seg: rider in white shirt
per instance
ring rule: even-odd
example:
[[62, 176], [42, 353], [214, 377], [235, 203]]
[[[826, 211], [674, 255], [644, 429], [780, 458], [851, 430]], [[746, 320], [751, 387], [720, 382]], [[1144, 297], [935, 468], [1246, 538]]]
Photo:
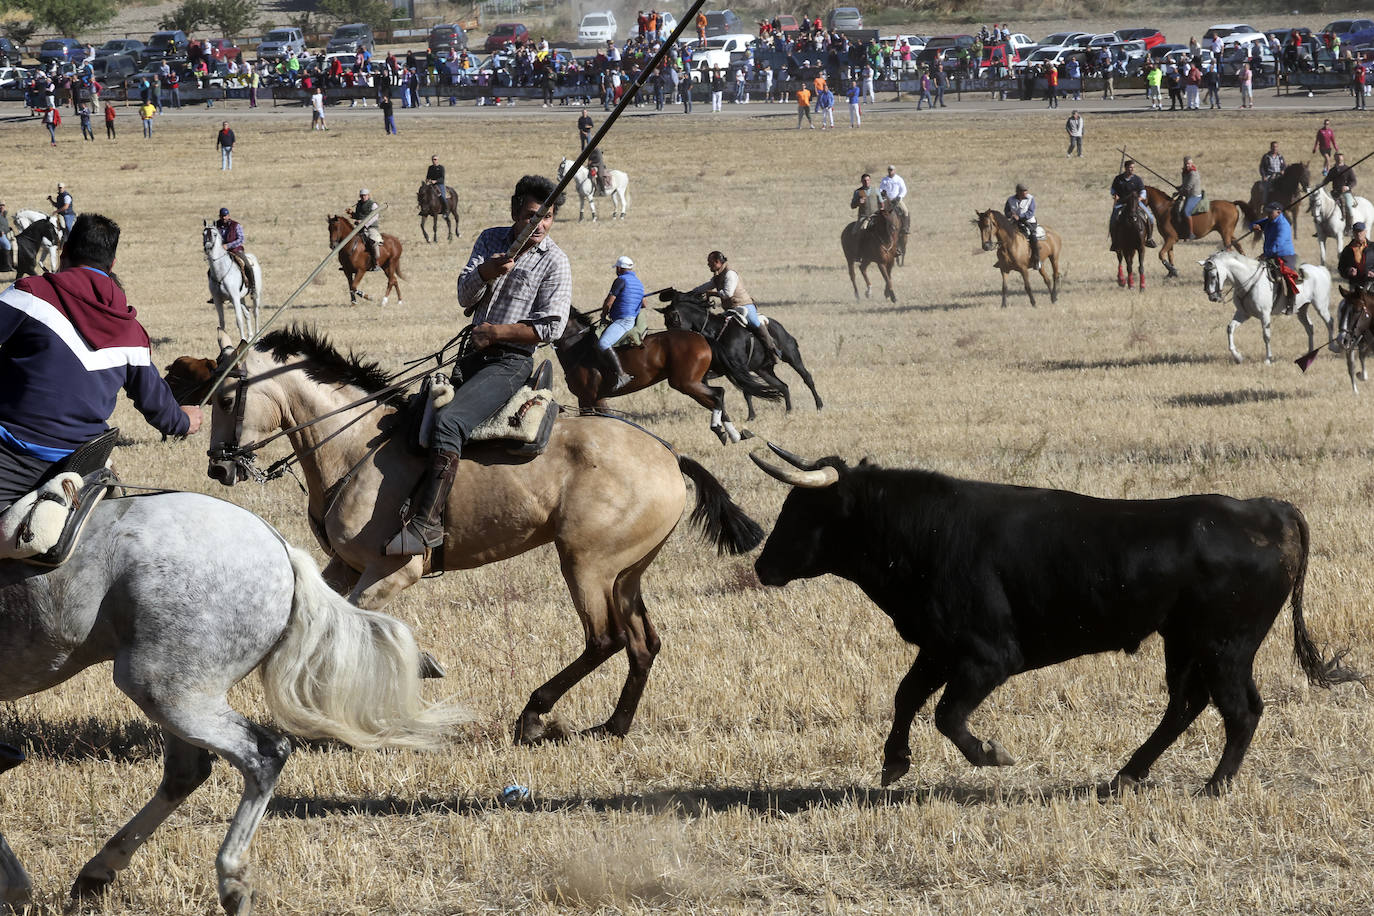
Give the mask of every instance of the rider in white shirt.
[[909, 213], [904, 200], [907, 194], [907, 187], [905, 181], [896, 173], [894, 164], [887, 167], [887, 175], [879, 182], [879, 190], [882, 198], [890, 202], [893, 209], [901, 215], [904, 229], [909, 228]]

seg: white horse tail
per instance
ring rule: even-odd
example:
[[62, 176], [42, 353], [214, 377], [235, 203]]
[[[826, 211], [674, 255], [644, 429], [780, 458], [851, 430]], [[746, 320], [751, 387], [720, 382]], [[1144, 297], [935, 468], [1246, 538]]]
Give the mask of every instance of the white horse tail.
[[285, 633], [260, 668], [268, 706], [284, 729], [305, 738], [333, 738], [364, 750], [386, 746], [434, 748], [445, 742], [456, 725], [472, 719], [468, 711], [454, 703], [429, 704], [420, 697], [420, 653], [409, 627], [388, 615], [357, 608], [328, 587], [309, 554], [287, 547], [296, 582], [292, 611]]

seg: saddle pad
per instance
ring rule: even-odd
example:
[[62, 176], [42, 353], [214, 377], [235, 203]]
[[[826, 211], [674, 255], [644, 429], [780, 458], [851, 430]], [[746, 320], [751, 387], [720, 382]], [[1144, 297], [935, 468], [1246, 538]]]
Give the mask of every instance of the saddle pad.
[[[647, 309], [641, 309], [638, 314], [634, 325], [612, 348], [619, 349], [629, 347], [643, 347], [643, 340], [648, 331], [648, 322]], [[597, 336], [609, 325], [609, 321], [598, 323]]]
[[1046, 230], [1041, 226], [1037, 224], [1035, 228], [1035, 236], [1037, 240], [1043, 240], [1046, 236]]
[[[552, 375], [541, 366], [530, 380], [543, 386], [537, 389], [528, 383], [516, 392], [502, 409], [474, 429], [469, 436], [469, 442], [499, 442], [512, 454], [528, 457], [538, 455], [545, 449], [559, 408], [548, 385]], [[427, 449], [431, 445], [435, 411], [452, 400], [454, 389], [446, 378], [437, 374], [431, 382], [428, 401], [420, 424], [419, 444]]]
[[84, 476], [69, 472], [61, 473], [15, 503], [0, 518], [0, 558], [20, 559], [33, 564], [51, 567], [60, 566], [70, 556], [94, 508], [117, 481], [112, 472], [104, 467]]

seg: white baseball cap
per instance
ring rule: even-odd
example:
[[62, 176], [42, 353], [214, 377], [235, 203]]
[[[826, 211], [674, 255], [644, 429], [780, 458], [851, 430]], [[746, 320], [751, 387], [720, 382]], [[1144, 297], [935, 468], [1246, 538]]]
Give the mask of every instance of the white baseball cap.
[[625, 269], [630, 270], [634, 268], [634, 262], [629, 256], [620, 256], [617, 260], [614, 265], [616, 269]]
[[370, 195], [370, 191], [366, 188], [362, 188], [359, 192], [359, 196]]

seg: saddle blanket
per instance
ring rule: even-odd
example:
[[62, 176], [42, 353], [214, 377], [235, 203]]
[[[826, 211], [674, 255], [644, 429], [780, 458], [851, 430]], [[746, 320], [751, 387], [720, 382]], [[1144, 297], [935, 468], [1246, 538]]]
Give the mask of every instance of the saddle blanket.
[[19, 499], [0, 518], [0, 559], [24, 559], [44, 554], [57, 546], [73, 510], [79, 503], [83, 481], [82, 475], [74, 473], [62, 473]]
[[[468, 438], [472, 442], [500, 441], [506, 444], [508, 451], [521, 456], [532, 457], [542, 453], [546, 446], [559, 410], [548, 383], [551, 379], [551, 372], [537, 371], [532, 379], [539, 387], [527, 384], [517, 391], [502, 409], [474, 429]], [[431, 378], [428, 398], [420, 424], [419, 444], [427, 449], [431, 445], [435, 412], [452, 400], [455, 390], [445, 374], [435, 373]]]
[[[648, 331], [648, 322], [647, 309], [641, 309], [632, 328], [614, 345], [612, 349], [619, 349], [629, 347], [643, 347], [643, 340]], [[599, 322], [596, 331], [598, 337], [611, 323], [607, 320]]]

